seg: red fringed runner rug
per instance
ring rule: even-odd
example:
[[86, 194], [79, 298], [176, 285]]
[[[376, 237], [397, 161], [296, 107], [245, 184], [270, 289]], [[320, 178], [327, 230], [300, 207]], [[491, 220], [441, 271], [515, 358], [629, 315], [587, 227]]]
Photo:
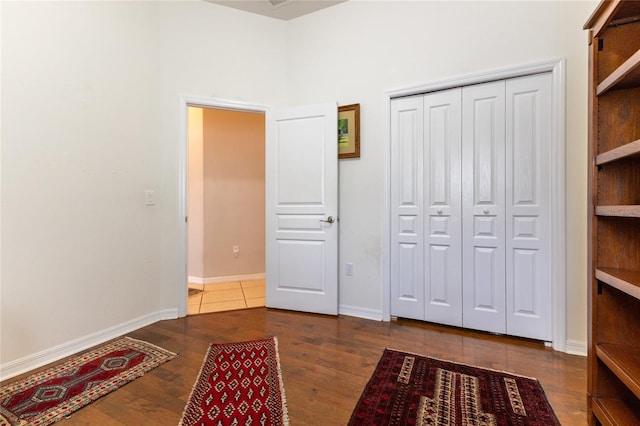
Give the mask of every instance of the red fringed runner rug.
[[88, 404], [135, 379], [163, 363], [174, 358], [176, 354], [145, 342], [125, 337], [73, 358], [62, 364], [0, 387], [0, 425], [19, 425], [40, 426], [52, 424]]
[[280, 369], [277, 339], [275, 338], [225, 344], [213, 344], [209, 347], [200, 372], [179, 424], [183, 426], [200, 425], [275, 425], [288, 425], [285, 395]]
[[560, 424], [547, 400], [542, 387], [536, 379], [439, 360], [408, 353], [386, 349], [351, 416], [349, 425], [394, 425], [469, 426], [516, 425], [520, 426], [537, 425], [551, 426]]

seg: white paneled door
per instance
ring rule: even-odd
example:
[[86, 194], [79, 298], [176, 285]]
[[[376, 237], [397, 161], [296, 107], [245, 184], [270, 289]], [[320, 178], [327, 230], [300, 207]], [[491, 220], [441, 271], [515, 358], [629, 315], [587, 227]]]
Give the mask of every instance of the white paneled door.
[[338, 247], [337, 108], [336, 102], [317, 105], [281, 109], [267, 112], [266, 175], [266, 307], [336, 315], [338, 308]]
[[423, 145], [423, 96], [396, 99], [391, 105], [391, 150], [392, 169], [394, 172], [393, 187], [391, 191], [391, 206], [392, 210], [391, 237], [391, 271], [392, 279], [391, 312], [397, 316], [415, 319], [424, 319], [424, 296], [423, 255], [424, 251], [423, 212], [424, 208], [423, 197], [423, 169], [422, 165]]
[[549, 73], [506, 80], [506, 155], [508, 159], [506, 166], [507, 187], [506, 196], [506, 251], [506, 278], [508, 283], [506, 297], [507, 333], [520, 336], [551, 341], [551, 259], [550, 248], [551, 224], [550, 194], [551, 146], [551, 111], [550, 107], [552, 83]]
[[461, 192], [461, 112], [460, 108], [461, 88], [434, 93], [424, 97], [424, 154], [423, 158], [425, 189], [424, 197], [426, 206], [425, 215], [425, 255], [424, 259], [425, 271], [425, 320], [449, 325], [462, 326], [462, 272], [460, 266], [462, 260], [460, 190]]
[[551, 75], [547, 73], [461, 87], [393, 100], [391, 104], [391, 315], [549, 341], [551, 337], [551, 262], [550, 195], [551, 145]]
[[505, 315], [505, 164], [505, 81], [495, 82], [464, 87], [462, 105], [462, 183], [463, 245], [463, 323], [465, 327], [504, 334], [506, 330]]

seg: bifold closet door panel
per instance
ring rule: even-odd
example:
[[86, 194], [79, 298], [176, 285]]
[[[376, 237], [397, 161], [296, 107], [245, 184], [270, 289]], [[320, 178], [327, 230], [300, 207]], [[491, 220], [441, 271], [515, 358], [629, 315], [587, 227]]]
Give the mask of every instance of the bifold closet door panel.
[[449, 325], [462, 326], [462, 272], [460, 266], [462, 261], [461, 234], [461, 99], [462, 89], [457, 88], [426, 95], [424, 99], [424, 153], [425, 247], [424, 259], [425, 271], [425, 320]]
[[422, 159], [423, 153], [423, 96], [417, 96], [408, 98], [394, 99], [391, 104], [391, 271], [391, 314], [395, 316], [423, 320], [424, 316], [424, 236], [423, 223], [424, 209], [423, 196], [424, 192]]
[[507, 334], [551, 341], [551, 264], [549, 243], [550, 239], [550, 191], [551, 135], [551, 74], [541, 74], [508, 80], [506, 84], [506, 157], [507, 188], [506, 197], [507, 214], [506, 233], [506, 270]]
[[505, 82], [501, 81], [464, 87], [463, 92], [462, 133], [462, 167], [463, 279], [463, 327], [499, 333], [506, 333], [505, 308]]

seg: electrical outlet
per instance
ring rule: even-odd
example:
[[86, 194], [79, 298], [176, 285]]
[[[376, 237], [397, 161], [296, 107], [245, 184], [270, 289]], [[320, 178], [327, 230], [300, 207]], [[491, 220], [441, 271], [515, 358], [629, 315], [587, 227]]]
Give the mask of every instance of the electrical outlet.
[[239, 257], [239, 247], [238, 245], [234, 245], [232, 248], [232, 252], [234, 257]]
[[352, 276], [353, 274], [353, 263], [346, 263], [346, 275], [348, 276]]

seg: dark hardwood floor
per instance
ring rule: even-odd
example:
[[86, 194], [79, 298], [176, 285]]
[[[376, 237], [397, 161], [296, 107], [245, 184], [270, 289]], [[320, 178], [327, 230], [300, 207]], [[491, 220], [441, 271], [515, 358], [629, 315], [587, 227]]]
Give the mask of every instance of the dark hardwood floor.
[[374, 369], [385, 347], [483, 367], [506, 371], [539, 379], [562, 425], [586, 425], [586, 358], [557, 352], [539, 342], [462, 330], [418, 322], [402, 320], [386, 323], [344, 316], [332, 317], [257, 308], [246, 310], [190, 316], [182, 319], [162, 321], [133, 332], [129, 336], [147, 341], [177, 353], [178, 357], [73, 414], [60, 425], [177, 425], [210, 342], [227, 342], [258, 339], [273, 336], [278, 338], [283, 379], [291, 425], [345, 425], [363, 389]]

